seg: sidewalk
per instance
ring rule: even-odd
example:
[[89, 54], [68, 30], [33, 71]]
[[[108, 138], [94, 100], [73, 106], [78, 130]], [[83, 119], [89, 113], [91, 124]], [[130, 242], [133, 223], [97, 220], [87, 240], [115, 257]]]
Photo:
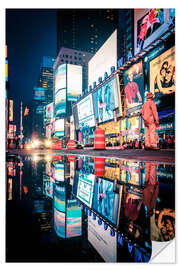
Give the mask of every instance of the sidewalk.
[[9, 153], [21, 155], [43, 154], [56, 154], [63, 155], [67, 154], [71, 155], [90, 156], [102, 157], [107, 158], [113, 158], [129, 160], [138, 161], [161, 163], [171, 164], [175, 164], [175, 150], [173, 149], [153, 151], [148, 151], [141, 149], [131, 149], [125, 150], [111, 149], [103, 150], [83, 149], [79, 149], [69, 150], [65, 149], [59, 150], [36, 150], [30, 151], [26, 150], [22, 149], [24, 150], [10, 150]]

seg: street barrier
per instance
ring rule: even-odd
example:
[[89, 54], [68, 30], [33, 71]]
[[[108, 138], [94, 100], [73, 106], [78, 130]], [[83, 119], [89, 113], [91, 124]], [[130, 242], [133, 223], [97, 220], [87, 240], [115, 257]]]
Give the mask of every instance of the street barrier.
[[103, 129], [99, 128], [98, 127], [95, 131], [94, 147], [94, 149], [100, 150], [103, 149], [101, 150], [105, 149], [105, 131]]

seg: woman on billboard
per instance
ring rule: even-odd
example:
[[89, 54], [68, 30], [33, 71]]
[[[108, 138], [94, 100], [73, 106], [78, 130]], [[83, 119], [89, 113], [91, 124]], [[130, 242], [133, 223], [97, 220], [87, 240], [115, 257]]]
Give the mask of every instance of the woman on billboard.
[[154, 91], [155, 93], [170, 94], [174, 92], [175, 92], [175, 67], [174, 67], [171, 65], [169, 65], [168, 61], [165, 61], [162, 65], [160, 70], [156, 76], [155, 78], [154, 85]]

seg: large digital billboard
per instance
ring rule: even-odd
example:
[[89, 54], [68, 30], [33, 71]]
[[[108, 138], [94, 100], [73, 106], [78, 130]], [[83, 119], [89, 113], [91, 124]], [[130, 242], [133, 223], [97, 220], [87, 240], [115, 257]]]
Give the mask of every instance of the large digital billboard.
[[55, 123], [55, 136], [61, 138], [59, 137], [63, 137], [65, 135], [64, 132], [64, 119], [58, 119], [60, 120], [56, 120]]
[[60, 89], [55, 95], [55, 114], [56, 116], [60, 116], [61, 114], [65, 114], [66, 112], [66, 89]]
[[[115, 77], [113, 78], [101, 87], [94, 93], [93, 94], [94, 106], [96, 118], [99, 124], [106, 121], [111, 120], [114, 118], [114, 109], [118, 108], [119, 106], [119, 94], [120, 96], [118, 85], [118, 77]], [[121, 109], [120, 107], [120, 111], [122, 111]]]
[[64, 163], [58, 163], [60, 162], [54, 164], [55, 172], [55, 180], [60, 181], [64, 181], [65, 177], [65, 167]]
[[55, 95], [56, 93], [59, 89], [66, 88], [66, 64], [63, 64], [57, 67], [59, 68], [56, 69], [55, 76]]
[[41, 87], [37, 88], [35, 86], [34, 91], [34, 99], [37, 100], [45, 100], [45, 89]]
[[66, 222], [67, 226], [66, 235], [67, 238], [81, 236], [82, 232], [82, 209], [77, 204], [77, 200], [67, 200], [66, 218]]
[[88, 240], [91, 244], [94, 247], [104, 260], [106, 262], [117, 262], [117, 236], [116, 232], [114, 237], [111, 236], [110, 231], [110, 227], [108, 226], [107, 230], [103, 230], [102, 227], [103, 226], [99, 226], [97, 220], [93, 220], [92, 216], [88, 216]]
[[65, 209], [66, 205], [65, 207], [66, 199], [66, 191], [64, 186], [61, 186], [54, 184], [54, 206], [56, 209], [57, 210], [61, 212], [64, 212], [65, 214]]
[[76, 65], [67, 64], [67, 100], [70, 101], [77, 101], [78, 96], [82, 94], [82, 66]]
[[89, 95], [80, 101], [77, 105], [78, 114], [79, 124], [80, 127], [87, 126], [91, 127], [94, 126], [95, 126], [94, 112], [92, 98], [92, 94]]
[[126, 109], [129, 110], [131, 109], [135, 110], [142, 106], [142, 104], [144, 96], [144, 81], [143, 68], [143, 64], [141, 60], [140, 62], [133, 65], [127, 70], [124, 73], [124, 83], [125, 87], [124, 90], [126, 105]]
[[45, 113], [46, 121], [50, 122], [53, 118], [53, 102], [51, 103], [47, 105], [46, 104], [46, 109]]
[[174, 100], [173, 102], [175, 90], [175, 47], [172, 47], [154, 59], [150, 62], [150, 90], [155, 96], [154, 100], [157, 106], [160, 107], [170, 106], [174, 105]]
[[104, 78], [104, 74], [106, 71], [109, 75], [110, 74], [110, 70], [112, 66], [114, 66], [116, 70], [117, 66], [117, 30], [115, 30], [111, 35], [96, 53], [90, 60], [88, 63], [88, 85], [92, 85], [93, 87], [93, 83], [94, 81], [98, 82], [98, 78], [100, 77]]
[[116, 225], [117, 225], [117, 221], [119, 206], [119, 194], [117, 194], [114, 192], [113, 191], [113, 182], [103, 179], [99, 178], [95, 185], [94, 192], [94, 194], [92, 208], [109, 221]]
[[60, 212], [54, 208], [54, 229], [57, 235], [62, 238], [65, 238], [65, 213]]
[[135, 51], [134, 53], [136, 54], [143, 49], [144, 49], [152, 42], [168, 30], [168, 28], [171, 22], [170, 21], [174, 22], [173, 21], [175, 17], [175, 9], [166, 9], [155, 8], [151, 9], [135, 9], [134, 14], [134, 45]]
[[79, 178], [78, 186], [77, 191], [77, 198], [87, 205], [89, 207], [91, 207], [92, 203], [93, 191], [94, 189], [95, 175], [91, 174], [85, 174], [81, 172], [80, 171]]

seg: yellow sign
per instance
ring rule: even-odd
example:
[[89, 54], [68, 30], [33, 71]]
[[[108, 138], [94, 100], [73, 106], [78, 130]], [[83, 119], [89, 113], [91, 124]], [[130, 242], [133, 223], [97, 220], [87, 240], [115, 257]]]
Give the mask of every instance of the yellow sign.
[[13, 121], [13, 100], [9, 100], [9, 121]]
[[105, 166], [105, 170], [104, 177], [105, 178], [113, 180], [117, 179], [118, 181], [119, 179], [119, 167], [113, 168], [114, 167]]
[[119, 121], [117, 122], [111, 121], [113, 122], [110, 122], [99, 125], [99, 127], [105, 131], [105, 135], [119, 133]]

